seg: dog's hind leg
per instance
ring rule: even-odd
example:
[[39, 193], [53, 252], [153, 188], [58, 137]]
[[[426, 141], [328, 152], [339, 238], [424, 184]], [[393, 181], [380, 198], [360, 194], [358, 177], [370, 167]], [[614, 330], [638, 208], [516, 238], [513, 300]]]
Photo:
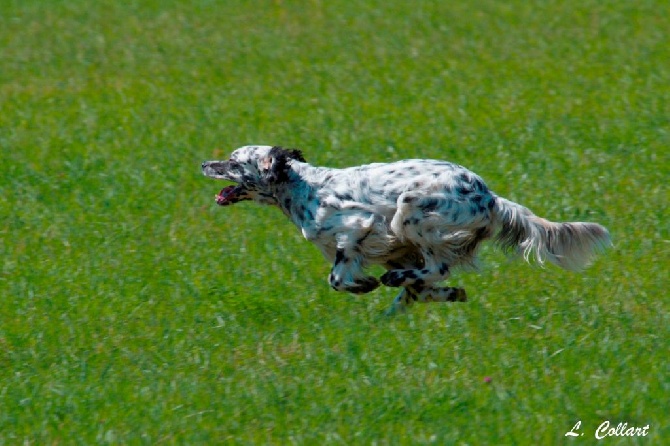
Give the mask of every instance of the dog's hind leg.
[[452, 205], [449, 199], [442, 194], [427, 195], [414, 192], [405, 192], [398, 197], [397, 204], [397, 210], [390, 224], [390, 228], [397, 238], [414, 246], [421, 259], [421, 266], [413, 265], [403, 265], [403, 268], [391, 269], [381, 276], [381, 282], [387, 286], [396, 287], [417, 284], [420, 288], [424, 285], [444, 280], [449, 276], [449, 265], [438, 258], [435, 248], [443, 244], [442, 233], [444, 222], [444, 214]]
[[467, 301], [467, 296], [464, 288], [448, 287], [427, 287], [418, 289], [412, 286], [403, 287], [394, 300], [391, 307], [387, 312], [387, 316], [403, 312], [415, 302], [421, 303], [438, 302], [463, 302]]
[[404, 192], [398, 199], [398, 207], [390, 225], [392, 232], [402, 241], [414, 245], [424, 260], [421, 268], [405, 269], [390, 269], [380, 279], [384, 285], [393, 287], [410, 286], [423, 287], [447, 279], [450, 273], [450, 267], [472, 261], [479, 243], [490, 236], [490, 211], [486, 208], [475, 208], [484, 198], [469, 201], [462, 197], [458, 199], [442, 194], [422, 195], [415, 192]]
[[465, 291], [463, 288], [449, 287], [428, 287], [420, 292], [417, 301], [422, 303], [435, 302], [463, 302], [467, 301], [467, 296]]
[[424, 266], [420, 269], [392, 269], [383, 274], [380, 279], [383, 284], [387, 286], [393, 287], [417, 285], [418, 287], [422, 287], [427, 283], [432, 283], [447, 279], [449, 275], [449, 268], [447, 264], [443, 262], [439, 262], [427, 253], [424, 256]]

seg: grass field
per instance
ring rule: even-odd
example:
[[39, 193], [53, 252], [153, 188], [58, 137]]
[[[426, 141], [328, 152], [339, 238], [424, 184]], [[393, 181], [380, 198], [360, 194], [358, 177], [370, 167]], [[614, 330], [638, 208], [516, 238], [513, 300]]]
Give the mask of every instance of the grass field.
[[[670, 2], [659, 0], [418, 2], [392, 1], [112, 1], [4, 0], [0, 10], [0, 445], [87, 444], [594, 444], [596, 428], [605, 421], [649, 428], [646, 438], [607, 437], [599, 444], [668, 444], [670, 436], [670, 231], [668, 206], [670, 190]], [[363, 297], [337, 293], [327, 286], [329, 266], [279, 211], [247, 203], [219, 209], [212, 198], [223, 184], [201, 176], [200, 163], [251, 142], [302, 148], [311, 163], [336, 167], [413, 157], [446, 159], [474, 169], [498, 193], [556, 221], [591, 220], [609, 227], [615, 245], [583, 274], [530, 266], [485, 247], [480, 271], [455, 274], [451, 282], [469, 290], [469, 303], [416, 306], [406, 315], [383, 317], [395, 293], [384, 288]], [[579, 420], [581, 437], [564, 437]]]

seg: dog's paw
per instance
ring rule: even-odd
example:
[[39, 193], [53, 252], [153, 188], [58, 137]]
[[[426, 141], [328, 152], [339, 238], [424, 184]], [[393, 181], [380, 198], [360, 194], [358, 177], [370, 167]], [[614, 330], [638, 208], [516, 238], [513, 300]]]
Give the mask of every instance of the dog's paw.
[[389, 270], [381, 276], [380, 281], [385, 285], [391, 287], [397, 287], [407, 285], [412, 283], [418, 278], [414, 270]]
[[354, 281], [343, 281], [338, 277], [331, 273], [329, 277], [329, 283], [334, 290], [342, 292], [348, 292], [356, 294], [362, 294], [370, 292], [377, 288], [380, 284], [379, 280], [374, 277], [365, 277], [353, 280]]
[[356, 294], [364, 294], [372, 291], [377, 288], [380, 284], [379, 280], [374, 277], [366, 277], [361, 279], [357, 279], [354, 284], [347, 287], [346, 291]]

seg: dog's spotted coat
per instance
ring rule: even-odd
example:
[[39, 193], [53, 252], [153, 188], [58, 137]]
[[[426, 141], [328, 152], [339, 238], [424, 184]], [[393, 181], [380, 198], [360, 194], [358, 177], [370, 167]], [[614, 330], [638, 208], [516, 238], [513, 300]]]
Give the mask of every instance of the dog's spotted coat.
[[[480, 241], [493, 237], [505, 248], [519, 248], [527, 258], [532, 254], [541, 264], [545, 259], [567, 269], [579, 269], [589, 262], [596, 250], [609, 244], [609, 235], [605, 227], [592, 223], [553, 223], [538, 217], [522, 206], [497, 196], [489, 190], [480, 177], [463, 167], [449, 162], [420, 159], [405, 160], [392, 163], [378, 163], [342, 169], [316, 167], [306, 163], [300, 151], [268, 146], [245, 146], [234, 151], [228, 161], [210, 161], [202, 164], [203, 173], [210, 177], [232, 181], [236, 184], [224, 188], [216, 198], [221, 206], [247, 200], [278, 206], [302, 232], [303, 236], [317, 245], [325, 257], [333, 264], [328, 281], [335, 290], [356, 293], [369, 293], [381, 284], [403, 288], [393, 303], [396, 310], [417, 301], [463, 301], [467, 299], [463, 289], [435, 285], [448, 278], [453, 267], [472, 264]], [[388, 270], [380, 279], [364, 274], [366, 267], [377, 263]]]

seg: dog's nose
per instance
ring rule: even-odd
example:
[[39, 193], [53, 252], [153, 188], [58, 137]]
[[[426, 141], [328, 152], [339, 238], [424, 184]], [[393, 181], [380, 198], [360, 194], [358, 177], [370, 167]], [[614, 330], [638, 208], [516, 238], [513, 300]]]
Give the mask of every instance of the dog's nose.
[[207, 161], [206, 161], [202, 163], [201, 166], [203, 169], [207, 167], [208, 163]]

